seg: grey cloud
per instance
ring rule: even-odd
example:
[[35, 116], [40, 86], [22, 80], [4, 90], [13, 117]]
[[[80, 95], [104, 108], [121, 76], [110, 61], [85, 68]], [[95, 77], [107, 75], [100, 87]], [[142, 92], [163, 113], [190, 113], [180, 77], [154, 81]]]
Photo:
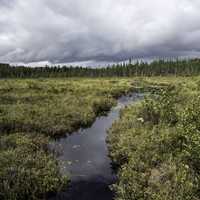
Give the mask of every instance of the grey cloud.
[[33, 62], [48, 61], [52, 63], [60, 63], [86, 61], [90, 60], [98, 62], [105, 61], [109, 62], [125, 60], [129, 57], [140, 58], [146, 58], [172, 56], [200, 56], [200, 25], [199, 21], [200, 17], [200, 2], [197, 0], [184, 0], [180, 1], [176, 0], [116, 0], [103, 0], [99, 1], [95, 0], [31, 0], [27, 1], [21, 0], [0, 0], [0, 62], [23, 62], [28, 63]]

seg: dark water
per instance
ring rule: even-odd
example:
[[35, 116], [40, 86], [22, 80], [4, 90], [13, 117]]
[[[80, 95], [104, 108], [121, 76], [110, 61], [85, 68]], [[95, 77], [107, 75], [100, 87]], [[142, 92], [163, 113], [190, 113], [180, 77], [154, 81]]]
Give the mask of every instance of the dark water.
[[108, 155], [108, 151], [106, 143], [107, 130], [111, 127], [113, 122], [119, 118], [119, 114], [121, 109], [127, 105], [143, 98], [143, 94], [134, 93], [127, 96], [122, 96], [120, 99], [119, 97], [117, 106], [111, 109], [107, 116], [98, 117], [95, 121], [90, 128], [82, 129], [76, 132], [65, 138], [60, 139], [55, 142], [50, 146], [57, 151], [62, 152], [58, 157], [60, 164], [61, 168], [61, 172], [70, 176], [71, 181], [71, 185], [66, 192], [62, 192], [52, 199], [69, 200], [112, 200], [113, 194], [109, 187], [113, 183], [116, 181], [116, 177], [112, 170], [111, 165], [111, 161]]

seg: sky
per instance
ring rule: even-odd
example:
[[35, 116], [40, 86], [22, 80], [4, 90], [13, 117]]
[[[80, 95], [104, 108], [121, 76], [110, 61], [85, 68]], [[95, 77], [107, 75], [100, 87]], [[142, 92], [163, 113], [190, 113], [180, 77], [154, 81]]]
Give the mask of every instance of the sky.
[[0, 62], [19, 63], [38, 65], [64, 63], [72, 63], [79, 64], [83, 63], [93, 65], [101, 63], [119, 62], [130, 57], [134, 59], [150, 59], [174, 57], [200, 57], [200, 0], [0, 0]]

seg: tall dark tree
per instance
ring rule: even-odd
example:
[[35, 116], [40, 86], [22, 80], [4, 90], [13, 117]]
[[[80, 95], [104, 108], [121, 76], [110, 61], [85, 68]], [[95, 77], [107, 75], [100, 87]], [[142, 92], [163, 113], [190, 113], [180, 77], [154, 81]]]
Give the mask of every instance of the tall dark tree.
[[83, 67], [79, 66], [75, 67], [69, 66], [71, 67], [63, 66], [64, 67], [56, 66], [52, 67], [48, 66], [42, 67], [38, 67], [32, 68], [34, 67], [16, 66], [11, 66], [7, 64], [0, 63], [0, 78], [36, 78], [45, 77], [43, 78], [50, 77], [120, 77], [143, 76], [162, 76], [175, 75], [175, 76], [179, 75], [183, 76], [200, 75], [200, 59], [176, 60], [170, 59], [172, 60], [156, 60], [150, 63], [144, 62], [137, 62], [133, 64], [131, 58], [128, 63], [124, 62], [120, 64], [116, 64], [101, 68], [95, 68]]

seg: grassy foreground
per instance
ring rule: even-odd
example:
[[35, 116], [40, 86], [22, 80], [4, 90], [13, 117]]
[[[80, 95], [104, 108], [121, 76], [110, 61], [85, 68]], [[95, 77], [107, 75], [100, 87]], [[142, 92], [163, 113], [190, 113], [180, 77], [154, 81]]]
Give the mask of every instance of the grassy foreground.
[[116, 200], [195, 200], [200, 199], [200, 120], [200, 76], [193, 78], [157, 78], [145, 79], [149, 84], [156, 83], [161, 85], [164, 83], [170, 85], [164, 89], [160, 90], [155, 94], [146, 97], [144, 101], [125, 108], [121, 113], [120, 121], [115, 122], [109, 132], [108, 142], [109, 144], [110, 155], [118, 168], [118, 181], [113, 187], [116, 192]]
[[110, 109], [116, 102], [115, 98], [123, 93], [125, 93], [132, 88], [132, 79], [15, 79], [9, 80], [0, 80], [0, 199], [7, 200], [40, 199], [44, 199], [53, 192], [59, 192], [67, 183], [69, 178], [61, 176], [58, 165], [54, 156], [48, 149], [49, 138], [62, 135], [68, 132], [69, 133], [82, 126], [87, 126], [92, 123], [96, 116]]

